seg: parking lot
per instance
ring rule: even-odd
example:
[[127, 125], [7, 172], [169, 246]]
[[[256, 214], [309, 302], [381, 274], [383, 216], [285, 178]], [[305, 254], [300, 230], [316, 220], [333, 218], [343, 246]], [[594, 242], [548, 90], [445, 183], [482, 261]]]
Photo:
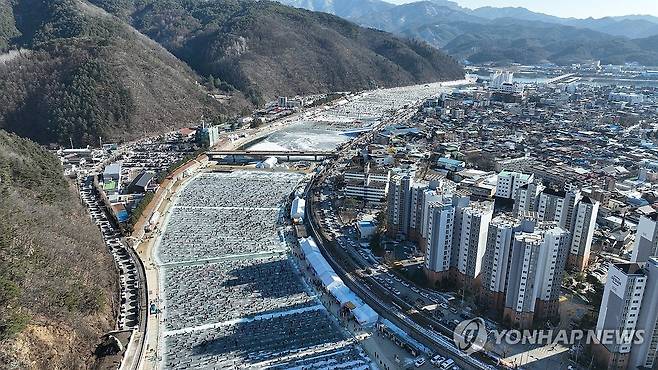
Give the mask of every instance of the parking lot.
[[194, 261], [234, 255], [280, 250], [284, 248], [278, 235], [276, 225], [282, 213], [279, 209], [273, 209], [265, 210], [259, 209], [189, 208], [175, 206], [172, 211], [169, 222], [163, 232], [158, 257], [162, 263], [169, 263], [187, 261]]
[[99, 228], [107, 247], [114, 259], [120, 275], [120, 298], [119, 315], [117, 319], [117, 329], [123, 329], [136, 328], [138, 324], [139, 305], [137, 269], [134, 262], [121, 239], [121, 237], [117, 230], [110, 221], [102, 202], [93, 186], [93, 177], [89, 176], [81, 180], [79, 184], [81, 198], [89, 210], [91, 218]]
[[[274, 316], [263, 319], [248, 320], [211, 329], [180, 333], [166, 337], [167, 347], [172, 349], [167, 353], [165, 368], [190, 368], [209, 367], [230, 369], [239, 368], [261, 368], [270, 365], [285, 369], [292, 363], [298, 362], [310, 366], [319, 362], [336, 363], [344, 362], [365, 365], [365, 361], [354, 350], [353, 344], [346, 340], [330, 319], [323, 307], [318, 309], [296, 313]], [[367, 368], [362, 365], [349, 368]]]

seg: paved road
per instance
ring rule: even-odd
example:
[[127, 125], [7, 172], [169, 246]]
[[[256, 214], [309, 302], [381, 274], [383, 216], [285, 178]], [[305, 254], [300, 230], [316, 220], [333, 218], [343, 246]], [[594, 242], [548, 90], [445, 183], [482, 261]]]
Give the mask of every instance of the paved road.
[[[316, 207], [320, 200], [319, 193], [315, 193], [332, 170], [330, 166], [324, 169], [311, 183], [307, 189], [306, 196], [308, 217], [307, 222], [320, 247], [328, 261], [348, 286], [370, 305], [382, 316], [390, 320], [402, 328], [415, 339], [427, 345], [441, 355], [453, 358], [461, 367], [469, 369], [484, 369], [490, 366], [473, 357], [463, 357], [459, 351], [455, 349], [451, 339], [451, 331], [436, 321], [419, 312], [413, 315], [413, 319], [405, 311], [412, 310], [413, 306], [399, 298], [385, 287], [387, 280], [383, 283], [371, 278], [365, 278], [355, 271], [365, 266], [363, 261], [357, 262], [360, 258], [351, 256], [346, 250], [339, 247], [333, 237], [327, 234], [325, 230], [320, 231], [320, 221], [319, 211]], [[358, 145], [369, 142], [377, 132], [390, 123], [403, 121], [409, 119], [415, 112], [417, 107], [412, 107], [408, 110], [398, 111], [393, 117], [381, 123], [370, 132], [361, 136], [339, 150], [339, 158], [349, 154]], [[442, 335], [427, 328], [435, 328], [444, 332], [448, 337]]]

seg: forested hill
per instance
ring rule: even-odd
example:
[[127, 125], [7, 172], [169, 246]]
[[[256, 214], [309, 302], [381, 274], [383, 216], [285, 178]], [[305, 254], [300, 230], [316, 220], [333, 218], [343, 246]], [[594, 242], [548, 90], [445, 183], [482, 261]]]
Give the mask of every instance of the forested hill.
[[75, 195], [75, 191], [63, 177], [59, 159], [32, 142], [0, 130], [0, 369], [74, 369], [89, 368], [93, 362], [92, 354], [102, 334], [114, 328], [114, 314], [116, 302], [117, 276], [113, 261], [106, 248], [97, 229]]
[[275, 2], [236, 0], [91, 0], [96, 4], [118, 15], [161, 44], [203, 76], [219, 77], [223, 81], [244, 92], [256, 102], [273, 96], [344, 90], [353, 90], [461, 78], [464, 71], [453, 59], [424, 43], [395, 37], [388, 33], [361, 27], [332, 15], [288, 7]]
[[[360, 27], [335, 16], [298, 9], [267, 1], [225, 0], [92, 0], [99, 8], [84, 0], [0, 0], [0, 127], [40, 142], [81, 145], [97, 143], [100, 136], [105, 141], [135, 138], [196, 123], [202, 118], [219, 121], [275, 96], [373, 88], [461, 78], [464, 70], [452, 59], [424, 43], [395, 37], [388, 33]], [[221, 103], [208, 95], [209, 90], [221, 97]]]
[[[21, 48], [21, 53], [15, 51], [0, 56], [0, 127], [43, 143], [68, 143], [71, 138], [75, 145], [97, 143], [100, 135], [104, 141], [140, 137], [147, 133], [160, 132], [196, 123], [201, 117], [214, 118], [229, 113], [228, 108], [208, 97], [206, 90], [198, 83], [199, 77], [186, 65], [157, 44], [115, 17], [88, 3], [76, 0], [0, 0], [0, 52]], [[229, 106], [236, 109], [246, 104], [238, 93]]]

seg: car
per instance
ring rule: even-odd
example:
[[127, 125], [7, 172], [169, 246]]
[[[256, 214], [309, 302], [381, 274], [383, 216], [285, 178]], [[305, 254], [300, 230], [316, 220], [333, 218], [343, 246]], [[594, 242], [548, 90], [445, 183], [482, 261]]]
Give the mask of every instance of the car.
[[445, 370], [449, 369], [453, 364], [454, 366], [454, 360], [450, 359], [446, 359], [443, 363], [440, 364], [441, 368]]
[[444, 358], [441, 356], [437, 354], [430, 360], [430, 363], [433, 365], [437, 365], [444, 361]]
[[450, 307], [449, 310], [451, 312], [454, 314], [457, 314], [457, 309], [453, 307]]
[[414, 287], [411, 287], [411, 290], [414, 292], [418, 293], [420, 292], [418, 288]]
[[408, 283], [405, 281], [403, 281], [402, 284], [403, 286], [408, 287], [409, 287], [409, 283]]
[[424, 357], [420, 357], [414, 362], [414, 366], [416, 367], [420, 367], [424, 365], [426, 361]]

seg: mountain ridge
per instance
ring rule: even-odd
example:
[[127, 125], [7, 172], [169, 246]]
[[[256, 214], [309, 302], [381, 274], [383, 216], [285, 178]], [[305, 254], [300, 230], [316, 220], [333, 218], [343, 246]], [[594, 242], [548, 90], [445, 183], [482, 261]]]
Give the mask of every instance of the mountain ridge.
[[[15, 16], [15, 25], [21, 35], [13, 37], [12, 47], [28, 49], [19, 55], [0, 64], [0, 127], [45, 144], [54, 142], [81, 145], [98, 142], [99, 135], [105, 141], [131, 139], [149, 133], [157, 133], [193, 124], [203, 117], [219, 117], [230, 114], [230, 108], [209, 98], [206, 91], [199, 83], [200, 78], [191, 69], [160, 46], [130, 28], [102, 10], [82, 1], [72, 0], [58, 0], [34, 3], [21, 0], [13, 0], [12, 6]], [[237, 94], [235, 106], [240, 106], [241, 97]]]
[[471, 10], [450, 1], [438, 0], [426, 0], [399, 5], [368, 16], [352, 19], [359, 24], [384, 30], [407, 37], [423, 40], [465, 62], [486, 63], [545, 63], [568, 64], [600, 59], [603, 63], [622, 64], [628, 62], [637, 62], [647, 65], [656, 64], [658, 49], [644, 39], [658, 34], [658, 18], [649, 16], [608, 17], [597, 19], [562, 18], [532, 11], [519, 7], [507, 7], [503, 8], [483, 7]]
[[114, 328], [114, 317], [118, 303], [118, 273], [98, 230], [81, 204], [74, 187], [63, 176], [59, 159], [36, 144], [0, 129], [0, 255], [0, 363], [7, 368], [25, 369], [32, 368], [91, 368], [95, 360], [93, 353], [101, 335]]
[[[276, 96], [367, 89], [382, 86], [386, 87], [458, 78], [463, 77], [463, 71], [456, 61], [422, 42], [396, 37], [385, 32], [361, 27], [336, 16], [294, 8], [268, 1], [217, 0], [210, 2], [195, 0], [186, 1], [168, 0], [132, 3], [115, 12], [127, 15], [133, 25], [166, 48], [201, 75], [217, 77], [241, 91], [256, 103]], [[116, 0], [91, 0], [106, 9], [116, 8]]]

